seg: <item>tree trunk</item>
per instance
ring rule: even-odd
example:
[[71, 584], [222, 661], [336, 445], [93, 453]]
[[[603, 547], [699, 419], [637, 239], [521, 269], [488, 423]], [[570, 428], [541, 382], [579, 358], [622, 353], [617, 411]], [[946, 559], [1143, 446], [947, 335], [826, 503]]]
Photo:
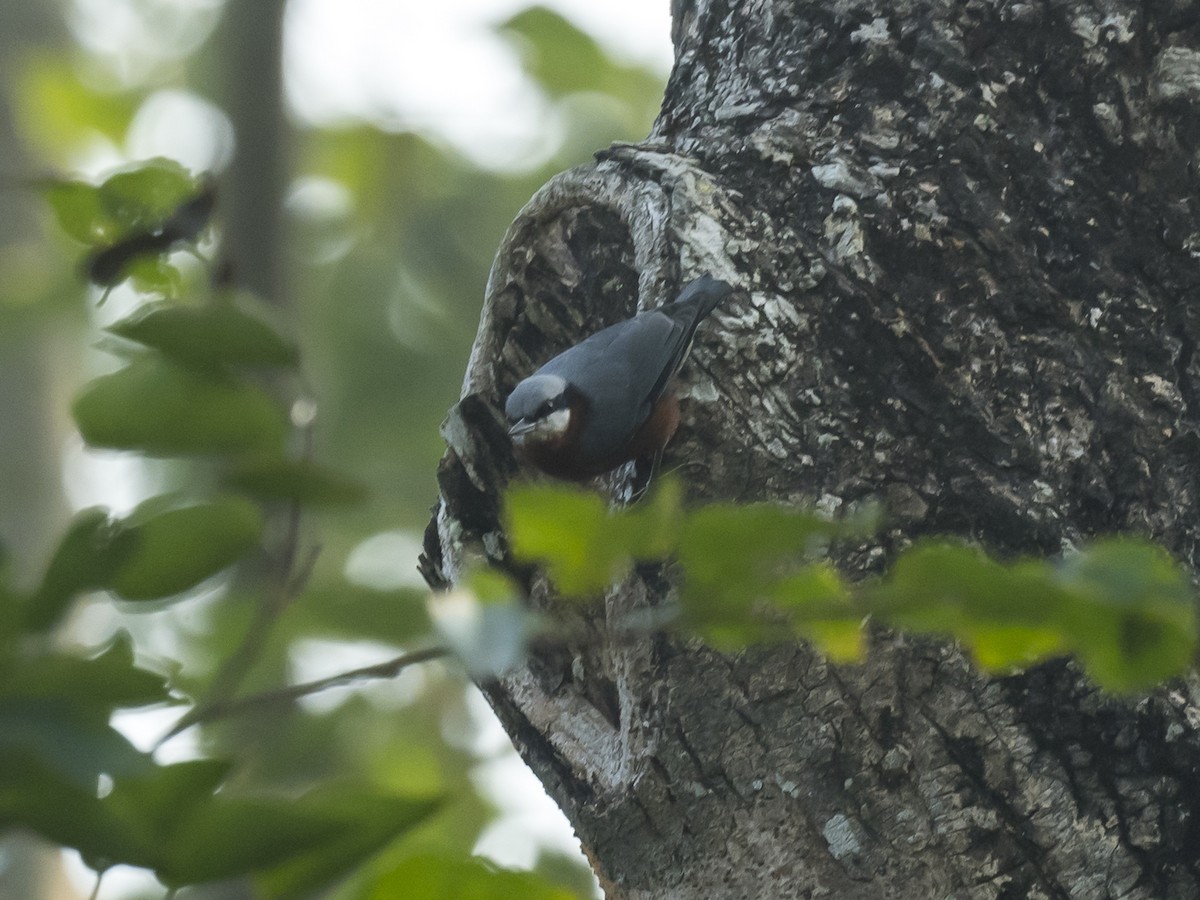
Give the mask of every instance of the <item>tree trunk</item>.
[[[677, 60], [654, 134], [551, 181], [519, 215], [498, 255], [462, 400], [447, 422], [439, 508], [428, 546], [430, 571], [452, 583], [471, 558], [504, 556], [497, 517], [499, 492], [515, 470], [498, 409], [512, 385], [555, 351], [641, 307], [659, 304], [687, 278], [708, 272], [743, 289], [704, 326], [685, 374], [685, 422], [663, 466], [684, 466], [691, 497], [802, 502], [837, 510], [872, 497], [887, 503], [889, 530], [871, 547], [837, 560], [852, 575], [878, 571], [917, 535], [960, 534], [999, 554], [1053, 554], [1090, 535], [1125, 530], [1151, 535], [1195, 567], [1200, 531], [1200, 363], [1195, 354], [1200, 327], [1200, 7], [1185, 0], [758, 0], [680, 0], [674, 5]], [[594, 640], [535, 652], [526, 666], [484, 686], [520, 751], [570, 817], [611, 898], [1200, 898], [1200, 679], [1135, 700], [1104, 695], [1062, 661], [1011, 678], [985, 679], [952, 646], [877, 633], [863, 666], [832, 667], [804, 646], [761, 647], [730, 657], [670, 633], [635, 642], [606, 640], [605, 625], [670, 593], [670, 572], [643, 570], [612, 590], [601, 608], [583, 614]], [[604, 482], [619, 498], [633, 476], [624, 470]], [[554, 606], [538, 579], [530, 602]]]

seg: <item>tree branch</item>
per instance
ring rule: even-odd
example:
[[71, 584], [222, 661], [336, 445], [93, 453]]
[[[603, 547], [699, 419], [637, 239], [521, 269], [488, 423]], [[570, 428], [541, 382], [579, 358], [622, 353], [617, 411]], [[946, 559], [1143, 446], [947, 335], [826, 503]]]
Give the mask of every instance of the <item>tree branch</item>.
[[182, 717], [159, 741], [159, 745], [197, 724], [238, 716], [260, 709], [290, 703], [300, 698], [333, 688], [370, 680], [392, 678], [410, 666], [447, 656], [450, 652], [448, 648], [436, 646], [403, 654], [385, 662], [350, 670], [320, 679], [224, 701], [217, 701], [198, 706]]

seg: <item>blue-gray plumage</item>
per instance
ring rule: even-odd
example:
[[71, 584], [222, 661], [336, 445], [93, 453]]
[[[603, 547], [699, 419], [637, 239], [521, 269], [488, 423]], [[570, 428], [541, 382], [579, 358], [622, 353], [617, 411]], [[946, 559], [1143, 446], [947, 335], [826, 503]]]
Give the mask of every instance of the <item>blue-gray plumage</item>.
[[505, 410], [514, 442], [524, 457], [551, 475], [568, 478], [584, 478], [599, 474], [636, 457], [662, 449], [678, 423], [678, 407], [669, 384], [687, 357], [697, 325], [733, 290], [727, 283], [705, 276], [691, 282], [674, 302], [603, 329], [545, 363], [529, 377], [519, 383], [507, 399]]

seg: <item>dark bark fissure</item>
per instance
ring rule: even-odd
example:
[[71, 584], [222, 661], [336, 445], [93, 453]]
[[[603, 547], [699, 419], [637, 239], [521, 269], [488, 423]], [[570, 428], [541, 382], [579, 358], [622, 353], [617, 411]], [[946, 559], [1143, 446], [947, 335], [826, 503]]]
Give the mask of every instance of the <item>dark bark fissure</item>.
[[[1194, 304], [1200, 271], [1200, 8], [1182, 0], [940, 0], [676, 1], [676, 62], [655, 131], [644, 144], [616, 146], [547, 185], [518, 217], [498, 255], [463, 400], [451, 413], [425, 572], [447, 583], [480, 556], [512, 568], [498, 519], [500, 490], [517, 473], [498, 409], [514, 383], [555, 352], [709, 271], [742, 289], [701, 332], [683, 378], [684, 423], [663, 464], [685, 474], [690, 498], [806, 502], [836, 513], [870, 498], [886, 502], [889, 529], [872, 544], [839, 549], [835, 561], [854, 576], [883, 570], [896, 551], [925, 533], [958, 534], [1001, 556], [1058, 553], [1093, 535], [1128, 530], [1153, 536], [1194, 567], [1200, 550], [1200, 372]], [[529, 664], [485, 686], [519, 749], [569, 815], [612, 897], [1185, 898], [1200, 896], [1200, 681], [1193, 678], [1144, 699], [1105, 696], [1062, 661], [1004, 680], [982, 678], [952, 646], [877, 632], [864, 665], [834, 669], [804, 646], [751, 648], [730, 658], [671, 634], [631, 641], [623, 631], [630, 612], [664, 603], [678, 572], [644, 566], [588, 610], [564, 613], [538, 572], [517, 571], [535, 607], [573, 618], [578, 644], [536, 647]], [[638, 477], [622, 470], [600, 481], [622, 503]]]

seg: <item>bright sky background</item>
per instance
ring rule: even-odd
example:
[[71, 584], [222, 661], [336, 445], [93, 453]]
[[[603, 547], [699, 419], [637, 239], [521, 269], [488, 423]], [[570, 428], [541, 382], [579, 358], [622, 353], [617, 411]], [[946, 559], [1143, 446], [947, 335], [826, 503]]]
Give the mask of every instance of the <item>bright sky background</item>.
[[[492, 34], [492, 27], [534, 2], [525, 0], [289, 0], [285, 48], [286, 89], [294, 113], [320, 125], [356, 118], [436, 135], [479, 163], [499, 167], [527, 165], [546, 145], [540, 95], [524, 81], [516, 52]], [[541, 849], [578, 853], [578, 844], [567, 821], [515, 753], [481, 696], [471, 700], [472, 747], [488, 758], [474, 773], [479, 786], [504, 812], [482, 837], [476, 851], [506, 866], [530, 867]], [[132, 124], [127, 152], [132, 158], [166, 154], [198, 170], [219, 163], [230, 152], [222, 114], [191, 93], [164, 90], [149, 101]], [[667, 71], [671, 63], [669, 0], [540, 0], [595, 36], [612, 55]], [[129, 67], [154, 66], [161, 61], [128, 53], [155, 45], [146, 18], [135, 13], [145, 0], [73, 0], [72, 21], [77, 37], [90, 48]], [[119, 472], [120, 460], [69, 446], [64, 466], [68, 492], [75, 507], [99, 504], [126, 511], [153, 489], [141, 467]], [[301, 647], [292, 663], [297, 682], [369, 663], [391, 648]], [[220, 10], [220, 0], [154, 0], [194, 15], [185, 34], [172, 36], [177, 47], [202, 39]], [[172, 710], [127, 715], [117, 723], [136, 743], [147, 748], [176, 716]], [[115, 900], [154, 884], [148, 873], [117, 866], [104, 880], [99, 900]], [[385, 708], [420, 687], [407, 682], [371, 686]], [[75, 854], [68, 853], [71, 876], [85, 896], [94, 878]], [[186, 735], [166, 745], [167, 758], [192, 757], [196, 749]], [[111, 150], [97, 152], [85, 167], [99, 171], [115, 163]], [[168, 653], [176, 625], [159, 627], [158, 649]], [[346, 696], [344, 688], [311, 699], [314, 704], [334, 705]], [[386, 556], [395, 567], [397, 540], [418, 546], [404, 535], [392, 533]], [[89, 634], [106, 633], [119, 623], [87, 620]], [[122, 312], [120, 292], [114, 292], [107, 316]], [[199, 620], [205, 615], [202, 598], [186, 605]], [[99, 606], [83, 612], [91, 617], [112, 615], [111, 607]], [[370, 567], [369, 540], [357, 565]]]
[[[438, 0], [429, 3], [388, 0], [290, 0], [287, 24], [286, 69], [289, 99], [299, 115], [322, 123], [350, 115], [438, 133], [480, 163], [497, 165], [514, 164], [541, 145], [538, 92], [523, 80], [516, 52], [492, 34], [492, 27], [533, 3], [525, 0]], [[672, 59], [668, 0], [542, 0], [542, 4], [559, 12], [596, 37], [612, 55], [668, 71]]]

